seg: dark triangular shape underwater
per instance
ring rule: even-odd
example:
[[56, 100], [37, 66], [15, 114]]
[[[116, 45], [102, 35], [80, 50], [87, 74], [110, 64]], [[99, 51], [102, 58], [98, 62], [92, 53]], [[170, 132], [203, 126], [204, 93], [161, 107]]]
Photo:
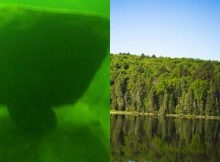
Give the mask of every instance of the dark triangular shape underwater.
[[0, 10], [0, 104], [6, 105], [12, 119], [21, 129], [42, 132], [51, 128], [56, 127], [56, 116], [51, 107], [60, 106], [66, 104], [73, 104], [81, 97], [88, 87], [94, 75], [100, 66], [106, 56], [109, 45], [109, 21], [99, 16], [91, 15], [80, 13], [45, 10], [14, 6], [15, 7], [1, 7]]

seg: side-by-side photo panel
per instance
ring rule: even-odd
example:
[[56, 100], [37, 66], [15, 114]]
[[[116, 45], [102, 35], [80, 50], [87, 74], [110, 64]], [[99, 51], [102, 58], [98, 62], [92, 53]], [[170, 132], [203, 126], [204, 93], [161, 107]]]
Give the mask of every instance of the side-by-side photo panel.
[[111, 27], [110, 72], [110, 89], [111, 143], [110, 162], [220, 162], [220, 157], [220, 53], [220, 1], [188, 0], [141, 0], [137, 1], [131, 0], [111, 0]]
[[109, 0], [53, 0], [36, 0], [31, 1], [21, 0], [0, 0], [0, 162], [106, 162], [110, 161], [110, 122], [109, 109], [110, 87], [109, 83], [110, 77], [109, 67], [110, 53], [110, 4]]

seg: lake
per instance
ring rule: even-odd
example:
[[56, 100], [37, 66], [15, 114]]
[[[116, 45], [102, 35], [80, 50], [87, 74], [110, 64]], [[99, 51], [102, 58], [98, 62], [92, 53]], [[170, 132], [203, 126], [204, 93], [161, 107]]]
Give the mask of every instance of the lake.
[[147, 117], [148, 116], [111, 115], [111, 162], [155, 162], [159, 161], [168, 162], [192, 162], [220, 162], [220, 121], [214, 120], [199, 120], [187, 119], [169, 118]]

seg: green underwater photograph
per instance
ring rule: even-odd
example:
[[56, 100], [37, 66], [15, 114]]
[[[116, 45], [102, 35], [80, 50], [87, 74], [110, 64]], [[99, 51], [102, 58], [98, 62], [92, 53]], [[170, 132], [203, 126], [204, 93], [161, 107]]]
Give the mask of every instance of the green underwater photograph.
[[39, 1], [13, 0], [1, 1], [0, 2], [0, 118], [0, 162], [7, 162], [106, 162], [110, 161], [109, 157], [110, 145], [109, 141], [110, 137], [109, 94], [109, 63], [110, 28], [109, 11], [110, 5], [108, 0], [53, 0]]
[[110, 73], [110, 107], [111, 123], [110, 127], [111, 137], [110, 141], [111, 145], [110, 162], [220, 162], [220, 45], [220, 1], [214, 0], [111, 0], [111, 24]]

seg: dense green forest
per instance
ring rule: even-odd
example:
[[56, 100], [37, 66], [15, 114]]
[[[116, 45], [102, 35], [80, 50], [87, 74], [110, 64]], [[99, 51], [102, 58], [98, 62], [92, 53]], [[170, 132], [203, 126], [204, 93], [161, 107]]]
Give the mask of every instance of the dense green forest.
[[143, 54], [139, 56], [128, 54], [111, 54], [110, 76], [111, 94], [111, 110], [124, 111], [131, 111], [153, 113], [158, 113], [162, 115], [167, 114], [180, 114], [203, 115], [213, 116], [220, 115], [220, 62], [216, 61], [207, 61], [198, 59], [184, 58], [172, 58], [151, 56], [147, 56]]

